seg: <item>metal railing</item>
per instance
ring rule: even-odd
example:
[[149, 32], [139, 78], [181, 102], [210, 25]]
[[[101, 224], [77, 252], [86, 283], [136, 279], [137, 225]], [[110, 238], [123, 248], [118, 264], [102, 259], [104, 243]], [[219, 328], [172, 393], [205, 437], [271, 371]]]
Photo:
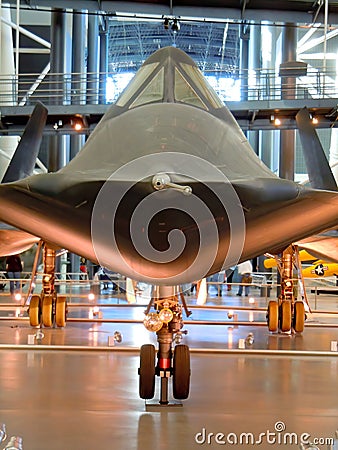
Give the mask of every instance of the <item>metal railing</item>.
[[[83, 278], [83, 273], [56, 273], [55, 284], [56, 288], [59, 293], [66, 296], [70, 306], [74, 304], [92, 305], [109, 306], [121, 304], [127, 305], [126, 290], [126, 281], [125, 277], [117, 275], [109, 280], [94, 280]], [[206, 305], [216, 304], [220, 306], [229, 305], [229, 299], [232, 298], [231, 304], [233, 309], [236, 304], [254, 311], [260, 308], [266, 308], [270, 299], [276, 299], [278, 285], [274, 275], [269, 280], [266, 273], [259, 275], [255, 273], [250, 288], [250, 294], [248, 298], [238, 299], [236, 294], [241, 283], [237, 282], [230, 283], [217, 281], [207, 281], [208, 296]], [[336, 279], [330, 278], [306, 279], [306, 289], [310, 307], [314, 310], [324, 310], [331, 313], [338, 314], [335, 298], [331, 301], [326, 298], [325, 303], [326, 307], [322, 305], [323, 295], [319, 295], [320, 290], [331, 289], [333, 294], [338, 294], [338, 286], [336, 286]], [[20, 286], [17, 292], [22, 296], [16, 299], [9, 291], [9, 285], [11, 280], [7, 278], [5, 272], [0, 272], [0, 307], [12, 305], [16, 307], [24, 305], [27, 295], [31, 277], [30, 272], [23, 272], [22, 279], [13, 281], [19, 281]], [[138, 285], [135, 292], [135, 296], [138, 304], [147, 304], [151, 294]], [[187, 304], [193, 306], [196, 302], [196, 294], [191, 294], [190, 285], [185, 285], [185, 293]], [[38, 273], [34, 292], [40, 294], [42, 287], [42, 273]], [[298, 297], [301, 298], [300, 288], [298, 288]], [[92, 293], [96, 294], [91, 299], [88, 295]], [[108, 289], [104, 289], [104, 284], [110, 285]], [[326, 308], [329, 303], [329, 312]]]
[[[122, 75], [115, 72], [81, 73], [48, 73], [36, 74], [0, 75], [0, 106], [20, 106], [33, 104], [38, 100], [43, 102], [47, 105], [68, 105], [72, 104], [83, 105], [106, 104], [113, 103], [120, 94], [123, 88], [119, 86], [115, 79], [116, 75]], [[303, 99], [314, 98], [318, 99], [333, 98], [338, 98], [338, 85], [335, 71], [331, 70], [322, 71], [315, 68], [309, 68], [305, 76], [280, 77], [276, 71], [266, 69], [228, 72], [220, 71], [210, 73], [206, 72], [205, 76], [212, 76], [216, 81], [215, 88], [220, 97], [225, 100], [229, 99], [229, 91], [234, 89], [225, 89], [219, 81], [225, 78], [231, 78], [239, 88], [240, 94], [239, 100], [260, 101], [264, 100]], [[111, 79], [115, 92], [107, 93], [107, 79]]]

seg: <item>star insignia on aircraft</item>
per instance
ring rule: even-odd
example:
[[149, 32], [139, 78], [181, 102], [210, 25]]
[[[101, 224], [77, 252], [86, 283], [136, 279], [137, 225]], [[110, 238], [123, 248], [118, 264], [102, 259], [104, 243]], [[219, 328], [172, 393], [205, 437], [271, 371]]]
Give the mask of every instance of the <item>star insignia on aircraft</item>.
[[319, 264], [315, 267], [314, 272], [319, 276], [324, 276], [325, 272], [326, 269], [327, 271], [327, 266], [324, 266], [323, 264]]

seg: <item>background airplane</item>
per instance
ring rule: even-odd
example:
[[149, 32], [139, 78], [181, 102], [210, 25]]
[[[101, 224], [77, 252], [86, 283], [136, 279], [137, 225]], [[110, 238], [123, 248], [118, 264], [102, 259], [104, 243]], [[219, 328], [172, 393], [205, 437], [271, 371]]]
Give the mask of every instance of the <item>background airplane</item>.
[[[331, 262], [319, 259], [304, 250], [300, 250], [299, 254], [299, 258], [301, 262], [308, 262], [309, 265], [305, 267], [302, 267], [302, 274], [304, 278], [309, 278], [330, 277], [338, 275], [338, 263], [334, 262]], [[277, 268], [277, 263], [275, 258], [268, 258], [264, 260], [264, 266], [266, 269]]]
[[310, 266], [303, 268], [303, 277], [308, 278], [314, 278], [327, 277], [338, 276], [338, 264], [336, 263], [329, 263], [325, 261], [319, 260], [315, 262]]
[[[156, 285], [153, 302], [157, 310], [145, 318], [146, 328], [157, 332], [159, 345], [157, 366], [154, 346], [142, 346], [140, 362], [140, 394], [142, 398], [153, 398], [155, 373], [161, 377], [161, 403], [167, 403], [167, 377], [172, 375], [174, 398], [187, 398], [189, 391], [190, 364], [188, 347], [180, 344], [172, 351], [173, 338], [181, 334], [182, 318], [180, 284], [200, 279], [266, 252], [275, 254], [284, 251], [285, 279], [290, 279], [290, 254], [286, 250], [291, 243], [336, 226], [338, 219], [338, 193], [307, 188], [277, 177], [257, 157], [231, 114], [208, 84], [192, 59], [178, 49], [171, 47], [159, 50], [146, 61], [117, 101], [104, 116], [78, 155], [66, 166], [57, 172], [32, 176], [21, 181], [0, 185], [0, 219], [42, 239], [49, 248], [63, 247], [126, 277]], [[280, 320], [282, 331], [301, 330], [304, 320], [304, 311], [296, 301], [295, 309], [289, 296], [290, 289], [285, 283], [281, 305], [274, 301], [268, 311], [269, 330], [275, 330]], [[30, 314], [36, 323], [42, 315], [43, 325], [52, 326], [55, 308], [65, 314], [65, 308], [58, 302], [54, 292], [45, 293], [30, 306]], [[51, 250], [47, 257], [52, 262], [53, 256]]]

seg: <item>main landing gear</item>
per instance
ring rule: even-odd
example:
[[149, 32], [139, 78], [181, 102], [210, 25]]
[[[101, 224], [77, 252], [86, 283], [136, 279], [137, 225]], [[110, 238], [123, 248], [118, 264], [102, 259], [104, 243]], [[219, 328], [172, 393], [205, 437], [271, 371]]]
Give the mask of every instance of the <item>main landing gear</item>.
[[[142, 345], [140, 352], [139, 383], [139, 394], [142, 399], [148, 400], [153, 398], [155, 393], [155, 376], [160, 377], [160, 405], [169, 405], [168, 387], [169, 379], [172, 378], [172, 394], [175, 399], [180, 400], [188, 399], [190, 387], [190, 354], [188, 346], [180, 344], [183, 333], [182, 306], [187, 316], [192, 313], [188, 310], [182, 293], [175, 287], [156, 287], [154, 297], [149, 304], [145, 314], [144, 325], [150, 331], [156, 332], [159, 346], [156, 356], [155, 346], [151, 344]], [[149, 312], [153, 304], [156, 312]], [[178, 300], [181, 299], [182, 305]]]
[[270, 301], [268, 306], [267, 317], [268, 328], [270, 332], [277, 332], [279, 331], [285, 333], [291, 332], [302, 333], [304, 329], [304, 325], [306, 317], [304, 305], [303, 301], [296, 301], [294, 294], [293, 268], [294, 262], [294, 258], [298, 259], [294, 248], [291, 246], [283, 252], [281, 261], [278, 267], [281, 275], [281, 292], [277, 301]]
[[66, 301], [66, 296], [58, 295], [55, 289], [55, 261], [56, 255], [55, 250], [50, 248], [46, 245], [43, 246], [43, 260], [44, 272], [42, 282], [42, 290], [40, 295], [33, 294], [31, 297], [29, 307], [29, 317], [31, 326], [35, 327], [43, 325], [45, 327], [51, 327], [55, 325], [59, 327], [64, 327], [66, 323], [67, 308]]

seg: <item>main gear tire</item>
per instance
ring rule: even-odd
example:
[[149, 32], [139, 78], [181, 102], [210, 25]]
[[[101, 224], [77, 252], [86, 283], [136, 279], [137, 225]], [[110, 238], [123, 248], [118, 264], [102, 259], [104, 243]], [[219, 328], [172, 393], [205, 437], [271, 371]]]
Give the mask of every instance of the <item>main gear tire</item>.
[[302, 333], [304, 331], [305, 317], [305, 312], [304, 303], [301, 301], [296, 301], [294, 304], [294, 308], [293, 325], [294, 331], [298, 333]]
[[45, 328], [46, 327], [52, 327], [53, 325], [53, 299], [52, 295], [46, 295], [43, 297], [42, 310], [42, 322]]
[[41, 311], [40, 302], [40, 296], [38, 295], [33, 295], [31, 298], [29, 306], [29, 314], [30, 326], [35, 327], [39, 326], [40, 324]]
[[190, 366], [190, 353], [188, 345], [176, 345], [174, 350], [173, 363], [173, 395], [175, 399], [183, 400], [189, 398], [190, 384], [190, 377], [191, 373]]
[[66, 313], [67, 309], [66, 302], [66, 296], [58, 296], [56, 302], [55, 322], [58, 327], [65, 327], [66, 323]]
[[155, 349], [154, 345], [150, 344], [146, 344], [141, 347], [140, 352], [139, 382], [139, 392], [140, 398], [145, 399], [151, 399], [154, 397], [155, 389]]
[[292, 324], [292, 313], [291, 302], [289, 301], [282, 301], [281, 305], [280, 306], [280, 328], [282, 332], [288, 332], [291, 330]]
[[267, 320], [268, 324], [268, 328], [270, 332], [277, 332], [278, 330], [279, 313], [279, 309], [278, 302], [276, 301], [270, 301], [268, 305]]

